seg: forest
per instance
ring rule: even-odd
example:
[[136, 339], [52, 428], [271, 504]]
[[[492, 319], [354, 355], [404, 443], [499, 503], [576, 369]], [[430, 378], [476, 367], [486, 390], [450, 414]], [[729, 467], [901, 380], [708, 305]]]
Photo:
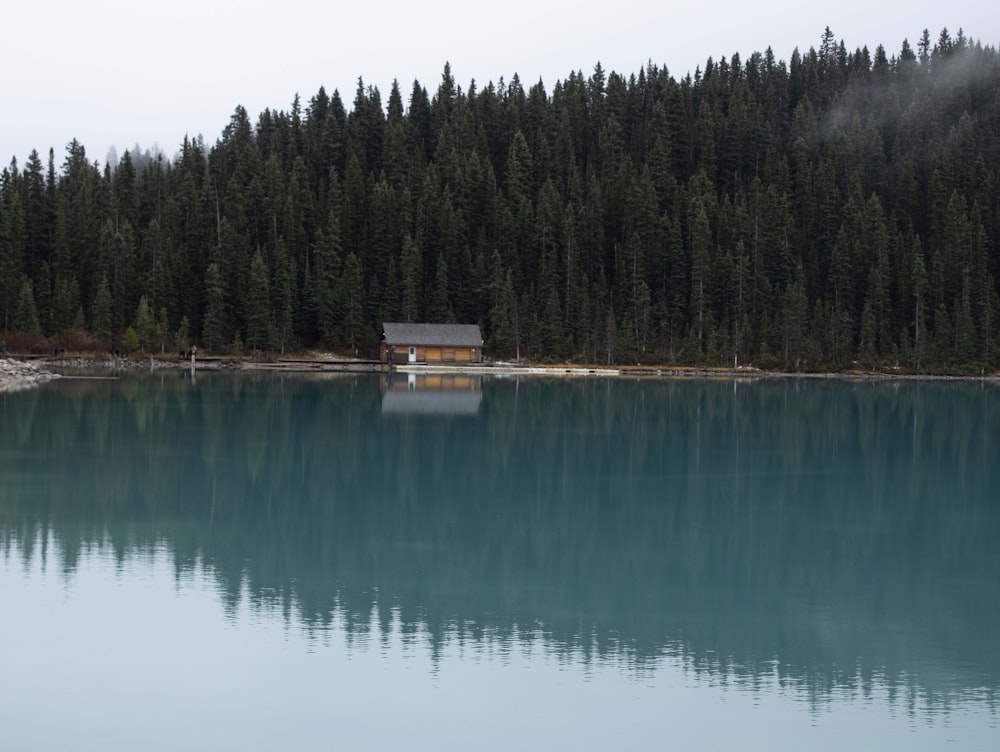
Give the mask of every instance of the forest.
[[395, 81], [387, 98], [359, 78], [350, 110], [337, 90], [252, 116], [238, 105], [213, 144], [185, 136], [174, 158], [136, 148], [101, 166], [74, 138], [61, 156], [32, 152], [22, 166], [14, 158], [0, 175], [0, 314], [4, 336], [14, 349], [64, 348], [174, 354], [194, 342], [208, 352], [270, 355], [316, 349], [370, 358], [386, 321], [479, 323], [489, 358], [581, 363], [749, 366], [799, 371], [869, 369], [933, 373], [994, 373], [1000, 356], [1000, 253], [1000, 61], [996, 48], [945, 30], [889, 53], [885, 48], [848, 50], [827, 27], [816, 46], [783, 62], [767, 51], [706, 62], [680, 81], [653, 62], [628, 76], [595, 66], [589, 76], [574, 72], [548, 90], [542, 81], [457, 85], [447, 63], [433, 92], [415, 81], [407, 97]]

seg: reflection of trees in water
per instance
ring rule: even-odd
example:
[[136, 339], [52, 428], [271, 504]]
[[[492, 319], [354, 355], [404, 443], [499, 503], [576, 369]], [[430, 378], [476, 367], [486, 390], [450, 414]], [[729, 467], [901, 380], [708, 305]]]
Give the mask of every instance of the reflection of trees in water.
[[152, 379], [68, 384], [6, 399], [0, 463], [7, 484], [0, 506], [0, 535], [31, 557], [33, 541], [52, 541], [69, 573], [86, 545], [100, 540], [120, 558], [161, 545], [172, 551], [179, 573], [203, 564], [217, 579], [231, 609], [245, 596], [256, 609], [294, 616], [316, 632], [341, 621], [350, 634], [387, 633], [395, 620], [410, 632], [424, 631], [436, 653], [448, 639], [489, 646], [538, 638], [549, 652], [583, 659], [624, 658], [641, 668], [669, 651], [699, 672], [747, 683], [775, 680], [801, 687], [816, 699], [886, 684], [897, 692], [947, 696], [1000, 684], [1000, 650], [990, 638], [1000, 626], [995, 578], [1000, 560], [993, 543], [1000, 528], [995, 500], [1000, 453], [990, 428], [1000, 424], [1000, 394], [977, 385], [573, 381], [486, 382], [478, 417], [382, 417], [376, 379], [317, 381], [207, 377], [195, 387], [174, 375]]

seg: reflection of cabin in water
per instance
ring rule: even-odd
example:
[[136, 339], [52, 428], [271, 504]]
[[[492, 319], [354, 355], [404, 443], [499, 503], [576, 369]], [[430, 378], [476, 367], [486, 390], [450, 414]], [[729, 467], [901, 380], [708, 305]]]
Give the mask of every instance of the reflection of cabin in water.
[[395, 373], [382, 376], [382, 414], [438, 414], [477, 415], [482, 398], [481, 377], [477, 375], [456, 373], [442, 374], [409, 374]]
[[481, 363], [483, 342], [479, 327], [475, 325], [453, 324], [399, 323], [384, 323], [380, 354], [380, 361], [399, 365], [409, 363], [457, 363]]

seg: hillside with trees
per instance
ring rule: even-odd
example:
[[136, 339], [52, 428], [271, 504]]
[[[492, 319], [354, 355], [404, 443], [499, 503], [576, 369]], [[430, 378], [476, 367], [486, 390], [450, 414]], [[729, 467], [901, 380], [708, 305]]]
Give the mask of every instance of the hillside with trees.
[[32, 153], [22, 166], [14, 159], [0, 177], [0, 315], [6, 339], [174, 351], [194, 341], [214, 352], [284, 351], [318, 347], [367, 356], [376, 347], [382, 320], [480, 323], [490, 357], [605, 363], [752, 365], [790, 369], [898, 368], [921, 372], [994, 372], [1000, 356], [1000, 61], [996, 49], [946, 30], [890, 53], [883, 47], [850, 51], [827, 28], [817, 47], [779, 61], [771, 51], [715, 60], [680, 80], [652, 62], [634, 74], [572, 73], [548, 92], [542, 82], [458, 86], [447, 64], [433, 92], [416, 82], [407, 94], [395, 83], [386, 97], [359, 79], [350, 110], [336, 90], [252, 116], [238, 105], [214, 144], [185, 138], [176, 157], [127, 151], [115, 165], [94, 163], [74, 139], [62, 157]]

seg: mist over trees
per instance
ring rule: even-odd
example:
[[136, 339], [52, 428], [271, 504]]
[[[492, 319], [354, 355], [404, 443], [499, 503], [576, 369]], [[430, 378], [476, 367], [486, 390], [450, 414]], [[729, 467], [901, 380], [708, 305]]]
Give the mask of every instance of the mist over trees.
[[781, 62], [770, 52], [713, 60], [680, 81], [653, 63], [628, 76], [602, 69], [572, 74], [551, 89], [518, 80], [460, 88], [447, 65], [433, 92], [416, 81], [408, 93], [395, 83], [387, 97], [359, 79], [350, 110], [336, 90], [252, 116], [238, 105], [214, 144], [185, 138], [175, 158], [136, 148], [102, 167], [73, 139], [61, 158], [32, 152], [24, 166], [13, 160], [0, 176], [0, 314], [3, 330], [61, 342], [82, 331], [112, 348], [127, 342], [156, 353], [197, 342], [216, 352], [322, 347], [368, 355], [386, 320], [480, 323], [490, 356], [610, 363], [750, 364], [793, 369], [898, 367], [920, 371], [994, 371], [1000, 356], [997, 235], [1000, 227], [1000, 64], [996, 49], [944, 30], [890, 54], [882, 47], [850, 51], [826, 28], [817, 47]]

